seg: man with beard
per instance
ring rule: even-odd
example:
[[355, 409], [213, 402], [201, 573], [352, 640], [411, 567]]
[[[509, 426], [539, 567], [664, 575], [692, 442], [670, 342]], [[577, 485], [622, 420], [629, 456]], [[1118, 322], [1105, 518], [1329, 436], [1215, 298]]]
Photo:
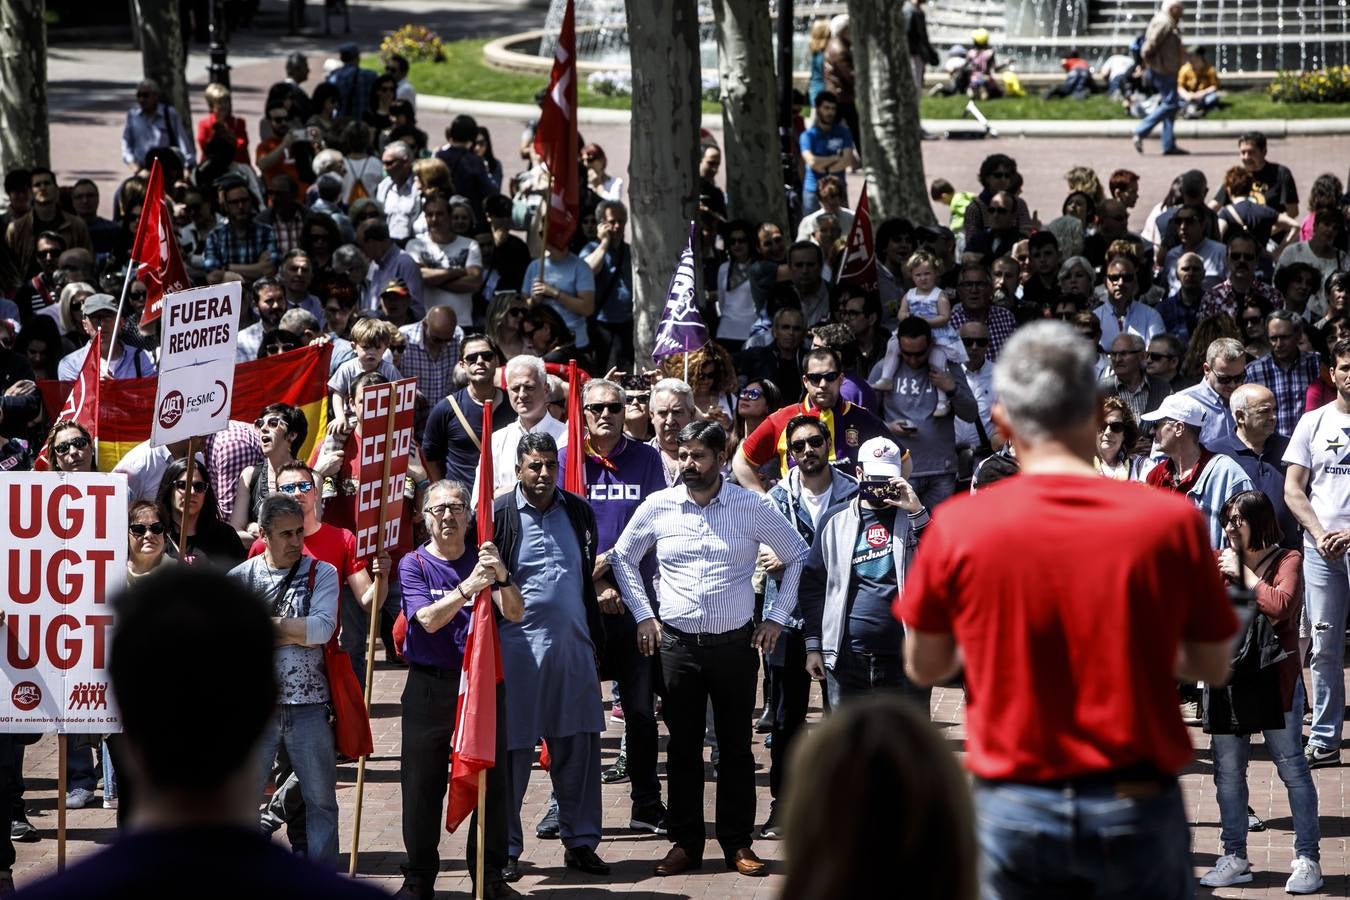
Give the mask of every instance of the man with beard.
[[[670, 732], [667, 761], [670, 804], [667, 823], [673, 846], [655, 868], [656, 875], [674, 876], [702, 866], [704, 848], [702, 745], [706, 731], [706, 711], [710, 701], [720, 749], [716, 833], [726, 865], [746, 876], [767, 875], [766, 865], [751, 849], [755, 799], [751, 730], [759, 650], [771, 654], [794, 606], [806, 544], [769, 501], [723, 479], [728, 437], [719, 423], [697, 420], [679, 431], [680, 485], [652, 494], [637, 510], [608, 557], [624, 600], [637, 621], [637, 645], [643, 656], [656, 654], [658, 646], [666, 690], [662, 712]], [[750, 581], [763, 543], [784, 565], [778, 601], [765, 607], [763, 624], [754, 626], [755, 596]], [[639, 567], [644, 556], [655, 550], [661, 581], [660, 621], [651, 606]]]
[[256, 361], [264, 335], [279, 328], [282, 315], [286, 310], [285, 288], [276, 276], [268, 275], [256, 280], [252, 285], [253, 301], [258, 320], [239, 331], [236, 346], [236, 362]]

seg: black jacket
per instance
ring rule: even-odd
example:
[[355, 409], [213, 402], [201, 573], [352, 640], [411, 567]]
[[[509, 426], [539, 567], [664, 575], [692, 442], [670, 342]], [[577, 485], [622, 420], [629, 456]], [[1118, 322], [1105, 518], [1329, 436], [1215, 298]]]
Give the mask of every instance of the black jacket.
[[[582, 599], [586, 612], [587, 625], [594, 648], [597, 661], [604, 659], [605, 632], [594, 585], [593, 574], [597, 552], [597, 533], [594, 515], [588, 503], [576, 495], [557, 489], [555, 502], [561, 503], [579, 542], [582, 556]], [[493, 506], [494, 524], [494, 543], [509, 570], [514, 571], [518, 566], [519, 556], [520, 512], [516, 504], [515, 490], [496, 499]]]
[[[35, 391], [28, 394], [13, 396], [0, 396], [0, 410], [4, 416], [0, 423], [0, 436], [7, 437], [25, 436], [28, 424], [41, 410], [41, 396]], [[25, 357], [13, 351], [0, 347], [0, 395], [17, 381], [34, 379], [34, 372]]]

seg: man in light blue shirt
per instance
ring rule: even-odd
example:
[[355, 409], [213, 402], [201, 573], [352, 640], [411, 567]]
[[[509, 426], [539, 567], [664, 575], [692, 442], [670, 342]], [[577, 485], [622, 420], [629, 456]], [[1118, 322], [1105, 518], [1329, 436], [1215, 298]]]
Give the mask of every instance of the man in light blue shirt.
[[1246, 353], [1241, 341], [1231, 338], [1221, 338], [1212, 342], [1207, 349], [1202, 381], [1178, 393], [1198, 401], [1206, 414], [1201, 428], [1200, 444], [1208, 448], [1221, 439], [1235, 434], [1235, 423], [1228, 403], [1235, 389], [1246, 381]]
[[540, 259], [532, 260], [526, 270], [523, 283], [530, 287], [531, 304], [546, 303], [555, 308], [575, 337], [575, 345], [578, 350], [587, 349], [591, 343], [587, 328], [587, 318], [595, 312], [595, 277], [585, 261], [567, 250], [549, 246], [547, 250], [547, 260], [540, 278]]
[[170, 147], [177, 151], [187, 168], [192, 168], [196, 161], [191, 130], [185, 127], [176, 109], [170, 104], [160, 102], [160, 90], [156, 82], [146, 79], [138, 84], [136, 91], [137, 106], [127, 112], [122, 138], [122, 160], [134, 171], [142, 166], [149, 151], [157, 147]]

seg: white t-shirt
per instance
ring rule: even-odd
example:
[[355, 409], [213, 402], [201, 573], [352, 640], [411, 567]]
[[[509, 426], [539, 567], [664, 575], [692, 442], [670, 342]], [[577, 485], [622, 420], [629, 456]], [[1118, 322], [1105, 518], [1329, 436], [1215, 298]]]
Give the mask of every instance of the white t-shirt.
[[1340, 530], [1350, 527], [1350, 416], [1337, 411], [1333, 403], [1301, 416], [1283, 458], [1286, 463], [1302, 466], [1309, 470], [1309, 497], [1313, 510], [1322, 526], [1328, 530]]
[[[460, 235], [451, 243], [440, 244], [427, 237], [414, 238], [406, 247], [406, 251], [420, 266], [439, 269], [482, 267], [481, 249], [477, 241]], [[455, 310], [459, 323], [471, 325], [473, 321], [472, 294], [452, 292], [439, 287], [424, 287], [422, 298], [425, 307], [428, 311], [434, 306], [448, 305]]]
[[813, 526], [818, 527], [823, 512], [829, 506], [832, 495], [832, 484], [818, 495], [813, 493], [803, 485], [800, 495], [800, 502]]

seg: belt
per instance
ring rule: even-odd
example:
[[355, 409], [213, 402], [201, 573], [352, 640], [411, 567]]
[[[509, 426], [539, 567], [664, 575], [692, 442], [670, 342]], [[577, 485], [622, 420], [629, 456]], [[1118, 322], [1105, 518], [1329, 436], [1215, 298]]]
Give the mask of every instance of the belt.
[[1109, 789], [1121, 796], [1142, 796], [1155, 795], [1175, 785], [1177, 781], [1175, 776], [1165, 774], [1149, 763], [1139, 763], [1131, 766], [1076, 776], [1071, 778], [1032, 782], [1009, 780], [976, 778], [979, 783], [992, 787], [1018, 785], [1039, 788], [1080, 792], [1095, 790]]
[[445, 680], [457, 680], [461, 674], [461, 670], [419, 663], [411, 661], [408, 663], [410, 670], [435, 678]]
[[748, 621], [745, 625], [729, 631], [716, 633], [694, 633], [684, 632], [670, 625], [663, 625], [663, 629], [679, 642], [690, 645], [704, 647], [711, 647], [731, 643], [740, 640], [747, 640], [753, 631], [753, 623]]

